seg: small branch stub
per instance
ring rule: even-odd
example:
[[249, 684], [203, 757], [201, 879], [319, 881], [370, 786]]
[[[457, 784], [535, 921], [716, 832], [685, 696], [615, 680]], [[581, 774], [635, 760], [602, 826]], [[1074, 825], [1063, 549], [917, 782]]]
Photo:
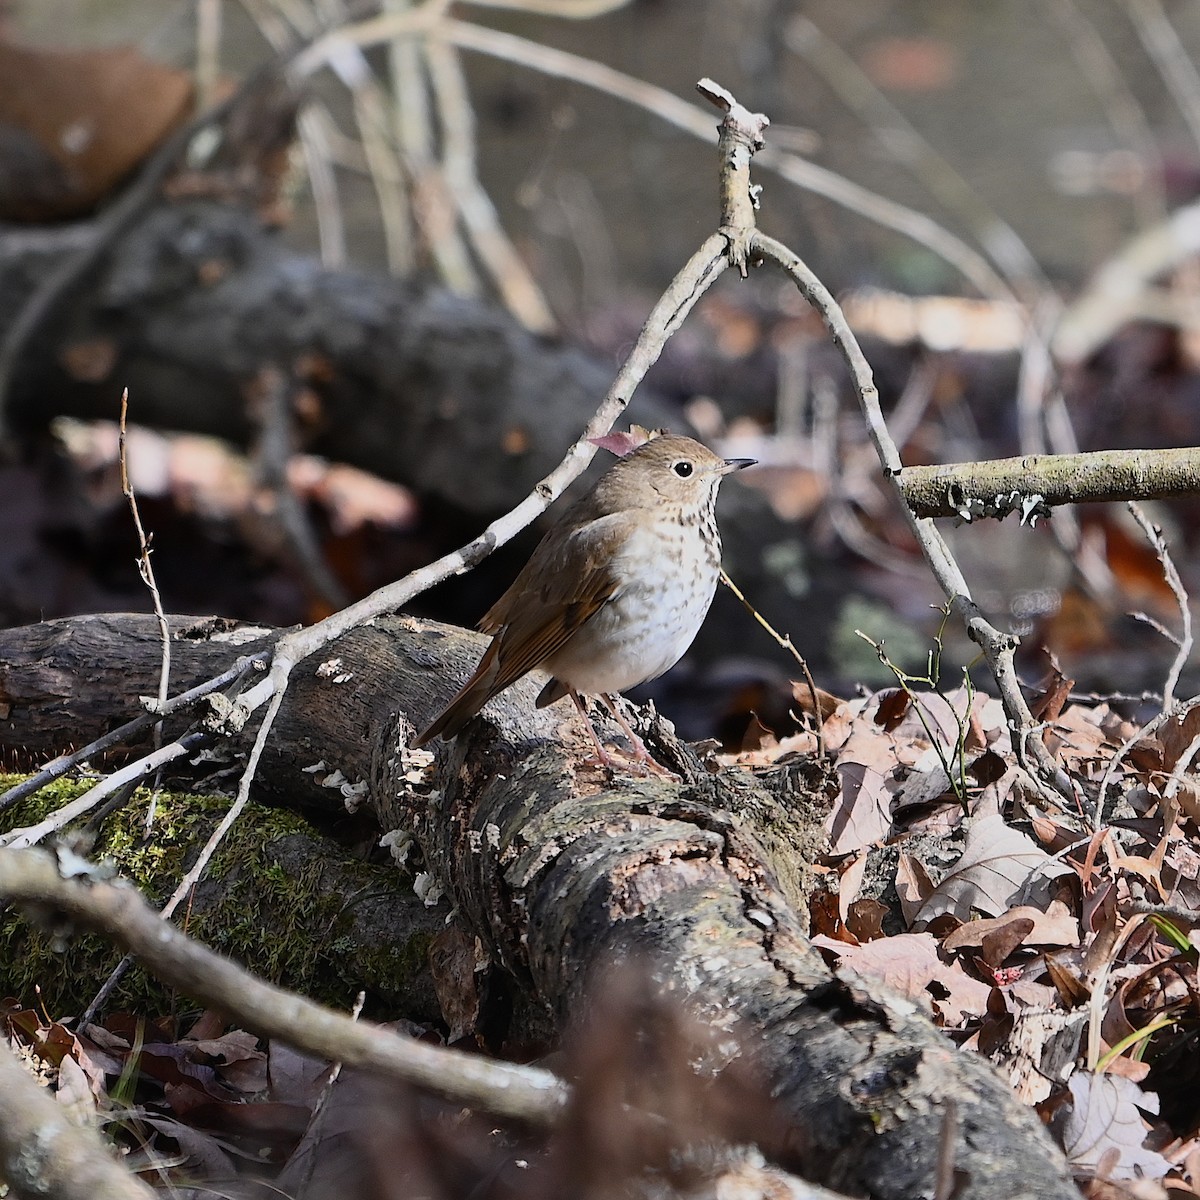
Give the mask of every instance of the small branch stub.
[[750, 239], [756, 227], [755, 215], [761, 188], [750, 183], [750, 163], [754, 153], [762, 149], [769, 120], [764, 114], [752, 112], [736, 101], [732, 94], [710, 79], [704, 78], [697, 83], [697, 91], [726, 114], [719, 126], [721, 232], [729, 242], [729, 262], [737, 268], [743, 279], [747, 276]]

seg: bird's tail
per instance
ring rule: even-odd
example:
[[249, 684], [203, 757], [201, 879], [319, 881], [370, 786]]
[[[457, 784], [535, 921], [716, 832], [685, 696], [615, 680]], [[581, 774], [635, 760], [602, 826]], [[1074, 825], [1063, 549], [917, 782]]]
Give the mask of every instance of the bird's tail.
[[456, 736], [470, 719], [474, 717], [499, 689], [495, 688], [494, 650], [490, 646], [475, 671], [446, 707], [410, 744], [415, 748], [421, 747], [436, 737], [449, 740]]

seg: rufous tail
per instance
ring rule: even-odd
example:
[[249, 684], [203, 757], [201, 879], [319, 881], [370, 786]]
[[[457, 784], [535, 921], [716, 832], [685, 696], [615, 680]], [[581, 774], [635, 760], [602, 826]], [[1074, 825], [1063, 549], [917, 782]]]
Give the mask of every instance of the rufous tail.
[[493, 665], [495, 653], [490, 647], [472, 675], [439, 715], [410, 743], [417, 749], [437, 737], [449, 740], [456, 736], [470, 719], [477, 715], [496, 692]]

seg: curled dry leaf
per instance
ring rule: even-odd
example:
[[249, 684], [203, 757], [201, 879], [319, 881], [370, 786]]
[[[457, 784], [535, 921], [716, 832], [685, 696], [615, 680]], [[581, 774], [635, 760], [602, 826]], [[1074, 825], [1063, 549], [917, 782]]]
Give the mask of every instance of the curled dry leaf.
[[911, 928], [924, 904], [933, 893], [935, 886], [921, 861], [905, 851], [901, 851], [898, 858], [896, 877], [896, 888], [905, 922]]

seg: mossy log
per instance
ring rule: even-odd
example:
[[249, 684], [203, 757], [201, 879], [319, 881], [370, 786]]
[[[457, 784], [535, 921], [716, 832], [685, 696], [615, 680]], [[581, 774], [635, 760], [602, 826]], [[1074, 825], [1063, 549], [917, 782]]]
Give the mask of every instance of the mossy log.
[[[489, 971], [522, 1020], [540, 1012], [556, 1027], [578, 1007], [595, 972], [620, 959], [646, 961], [662, 986], [730, 1036], [725, 1044], [755, 1061], [791, 1121], [796, 1161], [804, 1173], [843, 1191], [899, 1200], [931, 1190], [949, 1103], [958, 1111], [954, 1156], [964, 1200], [1050, 1200], [1077, 1196], [1062, 1158], [1031, 1111], [1020, 1106], [988, 1063], [955, 1049], [912, 1004], [873, 981], [829, 968], [804, 937], [805, 864], [819, 844], [826, 797], [819, 765], [801, 764], [756, 777], [736, 770], [713, 774], [659, 722], [644, 732], [659, 755], [681, 773], [682, 781], [603, 775], [583, 765], [588, 740], [568, 706], [535, 711], [536, 678], [515, 686], [429, 764], [408, 750], [408, 739], [452, 693], [483, 645], [476, 634], [397, 617], [357, 630], [296, 670], [259, 778], [261, 796], [309, 803], [322, 792], [305, 768], [320, 760], [360, 783], [383, 828], [411, 833], [453, 903], [474, 960], [470, 977]], [[10, 709], [0, 728], [0, 750], [60, 749], [22, 698], [46, 693], [39, 676], [75, 677], [60, 701], [60, 727], [94, 730], [125, 715], [120, 702], [152, 691], [158, 656], [147, 617], [78, 618], [0, 634], [0, 701]], [[122, 688], [94, 695], [90, 682], [95, 666], [121, 660]], [[485, 996], [472, 1017], [470, 1002], [459, 1006], [478, 1030], [502, 1018]], [[194, 643], [179, 643], [180, 687], [196, 676], [188, 661]]]

